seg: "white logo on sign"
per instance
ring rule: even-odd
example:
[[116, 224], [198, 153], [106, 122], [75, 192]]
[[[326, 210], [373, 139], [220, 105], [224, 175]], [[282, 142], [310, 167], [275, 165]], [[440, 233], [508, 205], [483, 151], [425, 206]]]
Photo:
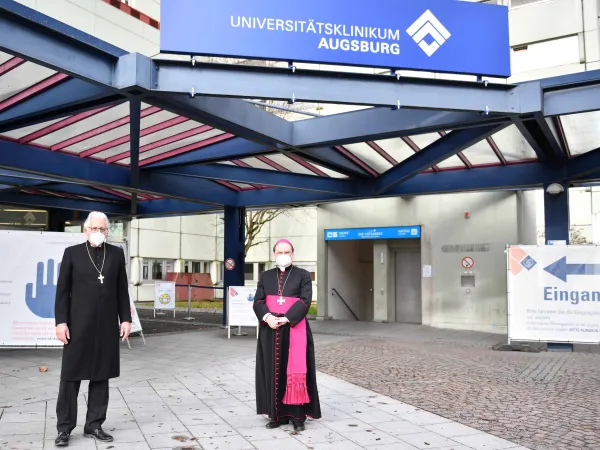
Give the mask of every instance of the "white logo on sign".
[[[406, 31], [427, 55], [432, 56], [446, 41], [451, 35], [450, 33], [434, 15], [428, 9], [424, 14], [419, 17]], [[423, 39], [429, 34], [434, 40], [430, 45]]]
[[411, 229], [411, 235], [417, 235], [417, 229]]

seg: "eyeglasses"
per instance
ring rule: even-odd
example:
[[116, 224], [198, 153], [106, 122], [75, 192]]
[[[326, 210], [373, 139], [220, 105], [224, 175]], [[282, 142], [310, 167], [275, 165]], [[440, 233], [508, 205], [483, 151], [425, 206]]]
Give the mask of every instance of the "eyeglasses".
[[88, 227], [89, 230], [93, 232], [98, 232], [105, 233], [109, 230], [107, 228], [101, 227]]

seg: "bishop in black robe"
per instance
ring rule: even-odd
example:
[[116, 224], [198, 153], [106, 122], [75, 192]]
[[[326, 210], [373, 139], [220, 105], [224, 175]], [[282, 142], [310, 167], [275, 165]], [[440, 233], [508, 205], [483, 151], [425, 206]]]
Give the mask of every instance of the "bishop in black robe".
[[77, 413], [77, 398], [81, 381], [89, 379], [88, 408], [84, 433], [101, 441], [111, 441], [111, 437], [102, 432], [101, 425], [105, 421], [109, 398], [109, 379], [120, 376], [120, 323], [132, 323], [125, 258], [122, 248], [105, 243], [95, 246], [87, 242], [67, 248], [64, 253], [57, 284], [55, 303], [55, 319], [57, 327], [66, 323], [68, 330], [68, 340], [63, 349], [61, 378], [57, 403], [57, 427], [59, 434], [56, 446], [68, 446], [68, 438], [76, 425]]
[[[307, 315], [312, 299], [312, 283], [309, 271], [291, 265], [282, 272], [279, 268], [266, 271], [261, 276], [257, 286], [253, 307], [260, 324], [256, 358], [256, 393], [257, 415], [267, 415], [270, 421], [267, 425], [268, 429], [292, 422], [296, 430], [303, 430], [306, 417], [317, 419], [321, 418], [321, 413], [316, 378], [316, 370], [313, 337], [307, 320], [306, 323], [306, 335], [307, 339], [306, 352], [306, 384], [308, 392], [309, 403], [298, 405], [283, 404], [286, 386], [290, 336], [290, 327], [294, 327]], [[268, 295], [301, 298], [284, 314], [272, 314], [278, 317], [286, 317], [289, 322], [273, 330], [263, 319], [270, 312], [265, 300]], [[277, 291], [284, 285], [282, 292]]]

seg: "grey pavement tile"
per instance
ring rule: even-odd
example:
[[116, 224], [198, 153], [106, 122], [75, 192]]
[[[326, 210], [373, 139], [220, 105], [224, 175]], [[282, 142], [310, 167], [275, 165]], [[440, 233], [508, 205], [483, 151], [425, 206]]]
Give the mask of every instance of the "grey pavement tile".
[[285, 431], [281, 428], [271, 429], [267, 429], [264, 422], [260, 426], [246, 427], [240, 427], [236, 428], [237, 432], [246, 439], [251, 442], [261, 440], [277, 440], [286, 439], [290, 437], [289, 433]]
[[236, 429], [252, 427], [265, 427], [268, 421], [269, 420], [261, 415], [254, 414], [249, 416], [227, 416], [222, 419], [230, 424], [234, 428]]
[[134, 411], [133, 414], [135, 420], [139, 423], [145, 422], [168, 421], [176, 421], [177, 417], [169, 411]]
[[234, 416], [243, 417], [248, 417], [256, 414], [255, 409], [246, 405], [242, 403], [240, 406], [232, 407], [217, 407], [213, 408], [213, 412], [223, 418], [230, 417], [236, 417]]
[[173, 421], [171, 422], [154, 422], [140, 423], [139, 428], [143, 434], [158, 434], [179, 433], [183, 433], [187, 432], [187, 427], [179, 421]]
[[125, 395], [124, 398], [127, 404], [131, 405], [141, 403], [153, 403], [162, 402], [162, 398], [155, 393], [150, 394], [145, 394]]
[[368, 407], [349, 414], [353, 417], [357, 418], [362, 421], [369, 424], [383, 423], [392, 421], [396, 419], [393, 415], [372, 407]]
[[381, 423], [374, 424], [374, 426], [379, 429], [397, 437], [407, 434], [423, 433], [429, 431], [425, 428], [420, 426], [400, 419], [397, 419], [391, 422]]
[[482, 433], [466, 436], [461, 436], [453, 438], [453, 440], [476, 450], [499, 450], [515, 448], [518, 445], [507, 440], [491, 435]]
[[124, 443], [128, 443], [145, 442], [145, 438], [139, 428], [135, 429], [131, 428], [132, 429], [123, 429], [115, 430], [110, 432], [116, 442]]
[[0, 436], [19, 435], [37, 434], [44, 433], [45, 429], [45, 421], [33, 422], [23, 422], [15, 423], [5, 422], [0, 419]]
[[342, 434], [348, 432], [358, 431], [363, 430], [368, 430], [374, 427], [357, 419], [342, 419], [344, 420], [339, 420], [327, 422], [323, 422], [323, 425], [337, 432]]
[[347, 439], [340, 434], [324, 426], [316, 427], [310, 425], [306, 425], [306, 430], [295, 435], [295, 438], [301, 442], [307, 445], [312, 446], [312, 444], [343, 441]]
[[257, 448], [241, 436], [237, 434], [237, 436], [198, 439], [198, 443], [201, 445], [204, 450], [253, 450]]
[[192, 436], [188, 433], [171, 433], [167, 434], [153, 434], [145, 435], [146, 440], [148, 444], [152, 449], [163, 448], [171, 448], [173, 447], [184, 446], [190, 443], [193, 444], [196, 442], [191, 440]]
[[[98, 443], [97, 446], [98, 450], [151, 450], [150, 446], [145, 442], [129, 443], [125, 443], [113, 442], [111, 443], [101, 443], [103, 444]], [[173, 448], [169, 447], [169, 450]]]
[[422, 411], [419, 408], [409, 405], [402, 403], [397, 404], [378, 404], [374, 405], [374, 407], [390, 414], [398, 416], [404, 414], [410, 414]]
[[211, 408], [210, 408], [200, 401], [198, 403], [182, 405], [169, 405], [169, 409], [176, 415], [199, 414], [203, 414], [212, 412]]
[[44, 434], [31, 434], [28, 435], [0, 436], [0, 449], [21, 450], [35, 450], [42, 449], [44, 442]]
[[455, 441], [432, 432], [426, 432], [424, 433], [410, 434], [399, 436], [399, 439], [419, 449], [434, 449], [452, 446], [452, 445], [457, 444]]
[[237, 435], [239, 433], [232, 427], [226, 423], [220, 424], [198, 425], [188, 427], [189, 431], [194, 437], [199, 438], [206, 438], [225, 437]]
[[380, 395], [373, 395], [366, 398], [361, 398], [361, 402], [362, 401], [372, 406], [398, 405], [404, 405], [404, 403], [400, 401], [386, 396]]
[[479, 434], [482, 432], [472, 427], [453, 422], [449, 422], [445, 423], [430, 425], [426, 425], [423, 427], [429, 431], [439, 434], [445, 437], [454, 438], [454, 437], [471, 435], [475, 434]]
[[397, 438], [377, 429], [369, 429], [358, 431], [340, 433], [347, 439], [364, 447], [371, 445], [384, 445], [402, 442]]
[[369, 446], [365, 447], [365, 449], [370, 450], [417, 450], [417, 448], [407, 443], [401, 442], [397, 443], [380, 445]]
[[21, 413], [17, 412], [13, 412], [9, 410], [8, 412], [4, 412], [2, 416], [2, 423], [22, 423], [37, 422], [41, 422], [45, 421], [46, 416], [45, 411], [37, 412], [25, 412]]
[[117, 430], [139, 429], [138, 424], [134, 419], [127, 419], [125, 420], [121, 419], [117, 419], [109, 416], [103, 426], [103, 427], [107, 432], [111, 432]]
[[364, 450], [364, 447], [358, 445], [348, 440], [344, 440], [346, 441], [341, 441], [329, 443], [323, 443], [311, 444], [310, 448], [314, 450]]
[[326, 405], [321, 405], [322, 419], [328, 421], [351, 419], [354, 417], [337, 409]]
[[402, 414], [398, 416], [402, 419], [420, 426], [451, 422], [450, 420], [432, 413], [427, 412], [423, 411], [413, 413], [409, 414]]
[[195, 426], [216, 424], [220, 424], [225, 423], [224, 419], [213, 413], [204, 413], [200, 414], [194, 414], [178, 415], [177, 418], [187, 427], [191, 426]]
[[227, 398], [211, 399], [203, 399], [204, 404], [205, 404], [211, 408], [230, 408], [241, 407], [244, 403], [235, 397], [231, 396]]
[[306, 450], [310, 447], [308, 447], [294, 438], [289, 438], [285, 439], [279, 440], [274, 440], [256, 441], [252, 442], [256, 449], [261, 450], [279, 450], [283, 449], [288, 450]]
[[128, 403], [128, 408], [131, 412], [133, 414], [140, 412], [156, 411], [157, 412], [170, 411], [169, 407], [163, 402], [159, 400], [155, 402], [133, 403]]

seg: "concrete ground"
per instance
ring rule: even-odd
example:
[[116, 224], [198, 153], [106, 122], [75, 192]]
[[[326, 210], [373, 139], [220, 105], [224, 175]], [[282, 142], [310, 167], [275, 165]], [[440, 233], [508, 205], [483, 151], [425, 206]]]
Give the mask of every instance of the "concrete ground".
[[[424, 356], [425, 350], [408, 350], [394, 354], [399, 346], [424, 345], [422, 341], [432, 341], [443, 347], [448, 335], [419, 327], [407, 332], [400, 327], [352, 324], [344, 330], [344, 324], [313, 322], [318, 355], [319, 381], [323, 418], [318, 421], [310, 421], [305, 432], [294, 434], [290, 427], [274, 430], [265, 429], [266, 419], [254, 413], [254, 357], [256, 341], [251, 334], [227, 340], [224, 330], [190, 325], [189, 333], [182, 332], [148, 336], [146, 348], [139, 338], [132, 339], [132, 351], [123, 344], [121, 377], [111, 382], [111, 399], [108, 419], [103, 428], [116, 437], [112, 444], [98, 444], [82, 437], [86, 384], [81, 385], [79, 424], [72, 437], [70, 449], [205, 449], [209, 450], [280, 449], [344, 450], [365, 449], [398, 450], [405, 449], [490, 450], [527, 448], [451, 420], [448, 408], [440, 410], [442, 416], [415, 406], [420, 403], [418, 393], [422, 391], [430, 395], [430, 386], [435, 385], [440, 397], [444, 398], [445, 381], [454, 377], [454, 373], [443, 373], [450, 361], [461, 367], [459, 358], [441, 357], [441, 363], [411, 368], [410, 374], [398, 370], [407, 362], [414, 363]], [[60, 350], [0, 350], [0, 449], [34, 449], [54, 448], [55, 428], [55, 405], [60, 369]], [[485, 351], [485, 344], [472, 345], [474, 335], [450, 333], [460, 344]], [[407, 403], [376, 392], [387, 391], [397, 397], [405, 395], [407, 385], [414, 394]], [[370, 391], [337, 377], [372, 386]], [[482, 401], [493, 406], [495, 398], [489, 395]], [[358, 332], [353, 336], [342, 336], [353, 330]], [[381, 332], [393, 335], [382, 340]], [[484, 337], [477, 334], [475, 341], [484, 341]], [[377, 335], [376, 340], [360, 336]], [[41, 366], [49, 368], [45, 373], [40, 371]], [[468, 367], [473, 370], [477, 365], [469, 363]], [[397, 390], [388, 387], [405, 386]], [[425, 404], [430, 411], [433, 404]]]

